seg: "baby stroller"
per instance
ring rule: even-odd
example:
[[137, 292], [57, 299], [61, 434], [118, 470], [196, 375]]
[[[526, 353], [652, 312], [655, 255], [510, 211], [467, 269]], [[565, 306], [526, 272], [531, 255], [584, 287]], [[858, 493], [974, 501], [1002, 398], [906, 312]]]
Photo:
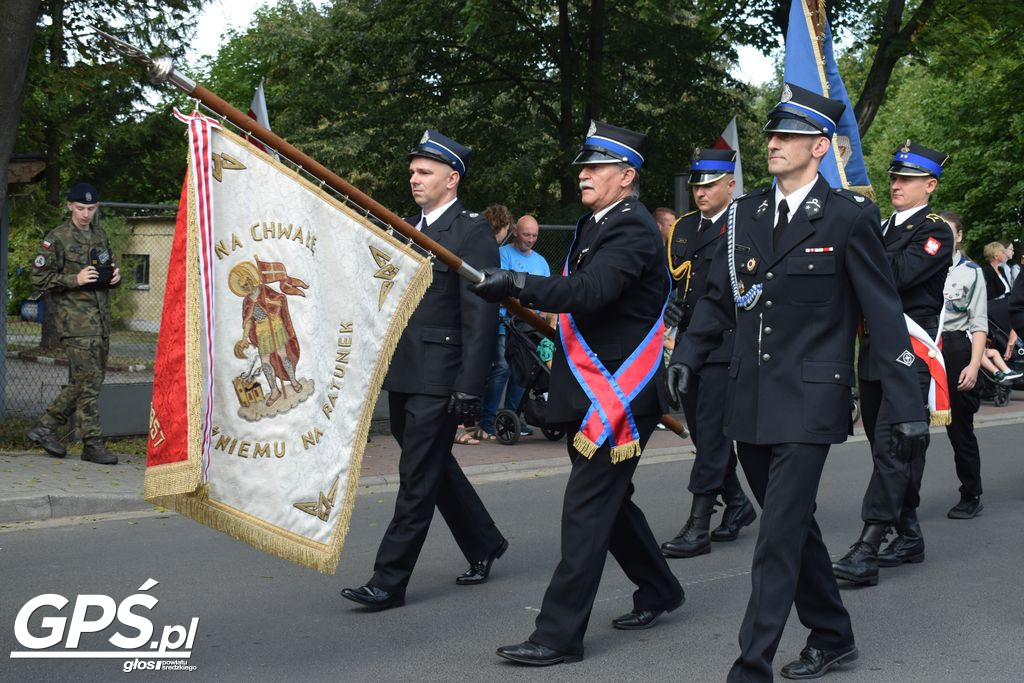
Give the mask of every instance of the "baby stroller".
[[507, 316], [501, 316], [506, 329], [506, 358], [510, 367], [510, 381], [526, 389], [516, 411], [504, 409], [498, 411], [495, 420], [495, 434], [499, 442], [505, 445], [514, 445], [520, 437], [520, 431], [524, 423], [539, 427], [546, 438], [553, 441], [560, 439], [566, 434], [562, 424], [549, 424], [545, 418], [550, 369], [541, 359], [536, 349], [543, 336], [523, 321]]
[[[1006, 407], [1010, 402], [1011, 390], [1024, 390], [1024, 377], [1009, 385], [1000, 382], [985, 370], [981, 369], [978, 375], [977, 386], [981, 400], [992, 401], [996, 407]], [[1005, 300], [991, 300], [989, 304], [989, 337], [993, 348], [1000, 350], [1005, 349], [1009, 339], [1008, 315]], [[1024, 341], [1017, 339], [1014, 345], [1011, 357], [1007, 362], [1008, 367], [1013, 371], [1024, 372]]]

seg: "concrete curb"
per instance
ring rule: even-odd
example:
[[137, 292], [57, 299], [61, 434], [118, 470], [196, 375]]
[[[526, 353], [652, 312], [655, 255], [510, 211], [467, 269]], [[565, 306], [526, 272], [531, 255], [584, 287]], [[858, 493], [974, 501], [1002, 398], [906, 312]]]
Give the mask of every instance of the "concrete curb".
[[0, 524], [41, 521], [57, 518], [129, 512], [138, 512], [151, 510], [155, 507], [138, 495], [90, 494], [42, 494], [20, 495], [0, 500]]

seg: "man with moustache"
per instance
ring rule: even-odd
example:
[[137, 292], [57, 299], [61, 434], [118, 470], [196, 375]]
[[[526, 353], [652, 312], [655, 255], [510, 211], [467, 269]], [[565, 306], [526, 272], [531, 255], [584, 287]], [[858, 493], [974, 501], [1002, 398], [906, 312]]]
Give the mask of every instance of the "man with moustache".
[[[743, 491], [736, 473], [736, 456], [732, 441], [724, 434], [723, 423], [728, 364], [732, 355], [733, 335], [729, 329], [723, 335], [722, 344], [712, 352], [698, 374], [693, 377], [690, 389], [682, 398], [682, 405], [696, 450], [688, 487], [693, 496], [689, 518], [675, 538], [662, 544], [661, 548], [666, 557], [687, 558], [711, 552], [711, 542], [735, 541], [741, 528], [756, 520], [756, 512]], [[697, 148], [692, 158], [689, 184], [698, 210], [685, 215], [675, 223], [668, 244], [669, 269], [676, 283], [676, 294], [665, 310], [666, 325], [679, 327], [678, 340], [687, 329], [696, 302], [706, 293], [706, 281], [718, 243], [724, 239], [726, 227], [726, 211], [731, 201], [735, 183], [736, 151]], [[720, 493], [726, 503], [721, 525], [709, 533], [710, 521]]]
[[727, 214], [727, 240], [722, 240], [708, 276], [708, 292], [698, 303], [686, 333], [668, 368], [668, 388], [675, 398], [688, 392], [693, 378], [730, 328], [735, 330], [724, 419], [726, 434], [737, 442], [737, 455], [762, 513], [751, 573], [752, 590], [739, 635], [741, 651], [728, 676], [729, 681], [771, 681], [772, 663], [792, 606], [810, 633], [799, 658], [781, 668], [785, 678], [815, 678], [858, 655], [848, 613], [842, 603], [826, 546], [814, 517], [817, 489], [830, 445], [847, 440], [850, 390], [853, 384], [854, 337], [861, 313], [878, 333], [874, 343], [888, 365], [882, 380], [894, 405], [892, 442], [905, 458], [924, 446], [928, 429], [914, 371], [900, 360], [912, 355], [880, 234], [878, 209], [872, 202], [847, 190], [831, 188], [817, 170], [829, 147], [844, 105], [788, 83], [765, 125], [769, 171], [776, 178], [775, 186], [754, 191], [735, 201]]
[[624, 630], [649, 629], [663, 613], [677, 609], [684, 601], [684, 591], [667, 564], [640, 508], [632, 500], [632, 477], [642, 450], [665, 408], [659, 392], [664, 328], [661, 314], [670, 290], [663, 243], [654, 218], [638, 200], [639, 172], [645, 162], [646, 135], [600, 122], [593, 122], [574, 164], [580, 165], [581, 202], [591, 210], [579, 220], [562, 276], [545, 277], [504, 269], [486, 271], [485, 281], [470, 288], [490, 302], [517, 296], [524, 306], [559, 313], [559, 339], [552, 365], [547, 418], [566, 424], [571, 469], [564, 496], [561, 524], [561, 558], [545, 594], [533, 634], [524, 642], [498, 648], [497, 655], [516, 663], [541, 666], [582, 660], [585, 635], [608, 551], [636, 585], [632, 611], [612, 620], [612, 627]]
[[[457, 272], [435, 259], [431, 285], [407, 325], [395, 351], [383, 388], [389, 392], [391, 431], [401, 448], [399, 468], [400, 484], [393, 517], [380, 544], [372, 578], [363, 587], [343, 589], [341, 596], [375, 610], [404, 605], [407, 586], [437, 506], [471, 567], [455, 580], [461, 586], [486, 582], [493, 563], [509, 546], [450, 451], [458, 424], [472, 425], [480, 414], [480, 398], [491, 356], [480, 351], [495, 348], [497, 308], [472, 295]], [[499, 265], [497, 245], [487, 219], [463, 208], [456, 195], [466, 171], [471, 150], [433, 130], [428, 130], [408, 154], [411, 193], [422, 212], [405, 220], [470, 264], [479, 267]]]
[[[890, 441], [892, 419], [887, 410], [895, 401], [886, 394], [882, 378], [889, 369], [891, 357], [874, 349], [876, 327], [868, 322], [861, 337], [858, 372], [862, 421], [871, 447], [873, 470], [862, 504], [863, 533], [845, 556], [832, 565], [837, 578], [856, 584], [877, 585], [880, 566], [891, 567], [924, 561], [924, 543], [916, 512], [925, 462], [925, 451], [907, 463], [893, 457]], [[908, 329], [912, 325], [933, 341], [941, 331], [940, 314], [944, 305], [943, 291], [954, 248], [952, 234], [947, 224], [930, 209], [929, 200], [937, 185], [948, 155], [908, 140], [895, 152], [889, 167], [891, 201], [896, 212], [882, 224], [883, 239]], [[927, 356], [910, 358], [919, 386], [917, 401], [924, 407], [929, 403], [929, 388], [932, 381]], [[976, 514], [980, 504], [980, 482], [976, 495], [964, 494], [958, 507], [970, 516]], [[880, 553], [879, 547], [889, 526], [896, 527], [897, 537]], [[950, 419], [948, 404], [943, 414], [931, 417], [934, 424], [947, 424]], [[948, 384], [944, 369], [936, 381]]]

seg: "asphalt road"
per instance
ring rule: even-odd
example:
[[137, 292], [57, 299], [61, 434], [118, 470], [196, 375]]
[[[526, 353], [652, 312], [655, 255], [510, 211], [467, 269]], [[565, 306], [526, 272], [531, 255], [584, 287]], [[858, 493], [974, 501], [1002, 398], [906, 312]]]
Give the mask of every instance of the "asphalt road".
[[[391, 513], [392, 492], [359, 495], [338, 576], [323, 576], [272, 558], [186, 519], [171, 514], [57, 525], [52, 523], [0, 534], [0, 644], [4, 659], [2, 678], [8, 681], [107, 680], [119, 673], [130, 656], [99, 660], [6, 659], [12, 651], [25, 649], [14, 638], [15, 617], [26, 602], [42, 593], [58, 593], [75, 602], [78, 595], [103, 593], [117, 602], [137, 592], [149, 577], [161, 582], [148, 591], [161, 602], [149, 612], [158, 635], [165, 626], [184, 625], [199, 617], [189, 662], [194, 672], [136, 671], [133, 676], [162, 681], [175, 674], [195, 680], [486, 681], [722, 681], [737, 652], [736, 635], [749, 592], [749, 566], [756, 527], [747, 529], [736, 543], [716, 544], [711, 555], [670, 562], [688, 592], [686, 605], [646, 632], [613, 631], [609, 620], [630, 609], [631, 586], [613, 561], [607, 567], [590, 623], [584, 662], [545, 669], [519, 668], [495, 657], [495, 647], [526, 639], [558, 555], [558, 520], [564, 475], [481, 483], [478, 489], [512, 545], [484, 587], [456, 587], [454, 579], [466, 566], [438, 516], [410, 586], [407, 606], [380, 613], [365, 612], [337, 595], [341, 587], [361, 585], [370, 575], [378, 541]], [[860, 660], [828, 676], [833, 681], [1020, 681], [1024, 670], [1024, 611], [1020, 569], [1024, 559], [1024, 469], [1021, 465], [1024, 424], [980, 429], [986, 486], [984, 514], [971, 521], [952, 521], [944, 513], [958, 498], [949, 444], [941, 431], [932, 438], [921, 515], [928, 556], [923, 564], [885, 570], [878, 587], [843, 590], [861, 653]], [[834, 447], [820, 488], [818, 518], [833, 556], [841, 555], [859, 532], [860, 499], [871, 468], [866, 443]], [[684, 489], [690, 462], [643, 465], [636, 472], [637, 497], [660, 541], [671, 537], [681, 526], [689, 498]], [[775, 670], [800, 652], [806, 633], [793, 614], [783, 638]], [[113, 650], [107, 640], [118, 628], [131, 637], [137, 632], [116, 623], [102, 632], [82, 634], [79, 650]], [[28, 624], [30, 633], [45, 636], [42, 616], [71, 616], [71, 603], [61, 612], [43, 607]], [[95, 619], [101, 611], [95, 606], [85, 616]]]

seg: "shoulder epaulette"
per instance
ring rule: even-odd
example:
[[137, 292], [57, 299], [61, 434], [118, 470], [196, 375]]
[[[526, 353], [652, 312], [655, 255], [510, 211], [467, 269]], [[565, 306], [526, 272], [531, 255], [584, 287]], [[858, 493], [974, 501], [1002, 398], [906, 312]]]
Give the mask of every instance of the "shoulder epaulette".
[[934, 221], [944, 221], [944, 220], [939, 214], [935, 213], [931, 213], [927, 215], [927, 218]]
[[872, 202], [868, 198], [861, 194], [845, 188], [834, 188], [833, 193], [859, 205], [864, 205]]
[[747, 192], [740, 196], [732, 200], [736, 202], [750, 198], [763, 195], [773, 188], [770, 186], [763, 186]]

